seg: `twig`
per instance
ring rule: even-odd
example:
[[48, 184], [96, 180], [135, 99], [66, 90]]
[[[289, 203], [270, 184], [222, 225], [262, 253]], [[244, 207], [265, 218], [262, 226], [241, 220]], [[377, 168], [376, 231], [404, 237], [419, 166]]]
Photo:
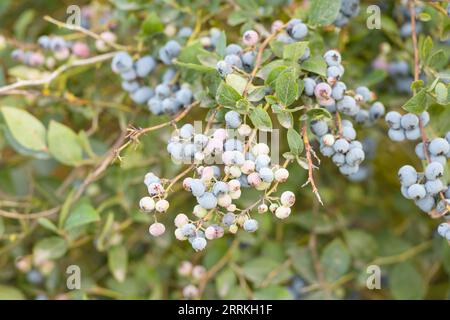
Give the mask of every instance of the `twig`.
[[21, 220], [33, 219], [37, 219], [45, 217], [52, 215], [56, 213], [60, 210], [61, 206], [58, 206], [44, 211], [33, 213], [22, 213], [5, 211], [0, 209], [0, 216], [7, 218], [9, 218]]
[[132, 47], [122, 45], [115, 43], [103, 38], [99, 35], [93, 32], [78, 25], [74, 24], [68, 24], [57, 20], [49, 16], [45, 16], [44, 19], [45, 20], [58, 26], [59, 27], [65, 28], [69, 30], [80, 32], [84, 34], [97, 40], [100, 40], [104, 42], [114, 49], [119, 50], [131, 51], [134, 50]]
[[128, 141], [127, 141], [115, 150], [116, 157], [120, 158], [120, 153], [133, 142], [136, 142], [141, 135], [146, 133], [160, 129], [171, 125], [179, 121], [185, 117], [193, 107], [197, 105], [200, 102], [194, 102], [186, 108], [173, 119], [169, 121], [151, 127], [143, 128], [139, 128], [137, 129], [133, 127], [129, 127], [128, 132], [125, 138], [128, 138]]
[[306, 121], [303, 125], [302, 130], [302, 136], [305, 147], [306, 156], [308, 165], [308, 179], [304, 185], [302, 187], [308, 184], [311, 184], [312, 190], [321, 205], [323, 205], [320, 195], [315, 183], [313, 172], [314, 168], [314, 164], [312, 162], [312, 158], [311, 153], [313, 152], [311, 148], [307, 134], [307, 132]]
[[104, 54], [85, 59], [75, 60], [70, 61], [66, 64], [62, 65], [54, 71], [46, 76], [40, 79], [26, 80], [20, 80], [12, 84], [0, 87], [0, 95], [8, 92], [15, 89], [26, 87], [38, 86], [42, 85], [49, 84], [56, 78], [61, 74], [71, 68], [75, 67], [88, 65], [93, 64], [107, 60], [111, 59], [117, 52], [111, 52]]
[[222, 269], [231, 258], [234, 251], [237, 247], [239, 243], [238, 239], [234, 239], [231, 245], [228, 250], [217, 263], [210, 268], [202, 278], [200, 281], [199, 286], [199, 293], [198, 297], [201, 297], [205, 289], [208, 282], [216, 273]]

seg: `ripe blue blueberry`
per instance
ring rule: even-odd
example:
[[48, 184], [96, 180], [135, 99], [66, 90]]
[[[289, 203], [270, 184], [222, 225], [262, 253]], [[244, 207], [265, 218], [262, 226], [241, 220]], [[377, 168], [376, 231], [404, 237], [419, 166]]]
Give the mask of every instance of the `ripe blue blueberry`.
[[349, 144], [346, 139], [341, 138], [339, 139], [337, 139], [334, 144], [333, 147], [336, 152], [342, 153], [346, 153], [349, 149]]
[[380, 102], [376, 102], [369, 108], [370, 116], [371, 120], [373, 121], [380, 118], [384, 115], [385, 111], [385, 109], [384, 105]]
[[261, 178], [264, 182], [270, 183], [272, 182], [274, 178], [274, 174], [272, 170], [270, 168], [266, 167], [262, 167], [258, 172]]
[[425, 188], [427, 193], [431, 195], [435, 195], [441, 192], [444, 188], [444, 186], [441, 180], [439, 179], [435, 179], [437, 180], [430, 180], [425, 183]]
[[445, 139], [441, 138], [435, 138], [430, 142], [429, 146], [429, 150], [432, 155], [439, 156], [443, 156], [448, 154], [450, 150], [450, 146], [449, 142]]
[[204, 249], [206, 247], [207, 243], [206, 239], [202, 237], [195, 237], [192, 241], [191, 243], [192, 247], [195, 251], [200, 251]]
[[335, 50], [328, 50], [324, 55], [325, 62], [326, 62], [328, 66], [337, 66], [341, 64], [341, 56], [339, 52]]
[[290, 36], [296, 40], [302, 40], [308, 33], [308, 29], [306, 25], [307, 24], [301, 23], [297, 23], [299, 24], [295, 24], [290, 32]]
[[249, 219], [245, 221], [243, 225], [244, 230], [248, 232], [253, 232], [257, 230], [258, 228], [258, 224], [257, 220], [253, 219]]
[[239, 113], [235, 111], [228, 111], [225, 115], [225, 121], [227, 126], [233, 129], [235, 129], [239, 127], [241, 123], [241, 118]]
[[415, 201], [415, 204], [424, 212], [430, 212], [433, 208], [435, 205], [435, 200], [433, 196], [428, 195], [423, 198]]
[[132, 93], [131, 98], [134, 102], [138, 104], [142, 104], [147, 103], [147, 102], [154, 94], [153, 90], [150, 87], [144, 86], [142, 87], [141, 87]]
[[209, 192], [205, 192], [203, 195], [197, 198], [199, 205], [205, 209], [212, 209], [216, 207], [217, 205], [217, 199], [213, 194]]
[[159, 98], [155, 97], [151, 97], [153, 98], [149, 99], [147, 104], [150, 112], [154, 114], [155, 115], [159, 115], [163, 114], [164, 110], [163, 109], [162, 102]]
[[366, 102], [371, 100], [371, 92], [368, 88], [364, 86], [359, 86], [361, 87], [356, 88], [355, 92], [363, 97], [363, 100]]
[[228, 64], [236, 67], [240, 69], [244, 68], [243, 67], [242, 61], [240, 57], [238, 55], [234, 54], [230, 54], [225, 56], [224, 61]]
[[229, 44], [225, 49], [225, 55], [241, 55], [243, 51], [243, 50], [240, 45], [234, 44]]
[[385, 120], [389, 127], [393, 129], [400, 129], [401, 127], [401, 118], [402, 118], [401, 114], [395, 111], [391, 111], [387, 113], [385, 117]]
[[153, 57], [149, 56], [143, 56], [135, 62], [135, 69], [138, 76], [142, 78], [147, 76], [148, 75], [153, 71], [156, 66], [156, 63]]
[[126, 92], [132, 93], [139, 89], [139, 83], [136, 81], [122, 81], [122, 83], [121, 85], [123, 90], [128, 91]]
[[222, 78], [225, 78], [227, 75], [232, 73], [233, 72], [232, 65], [223, 60], [222, 60], [217, 63], [216, 68]]
[[313, 96], [314, 94], [314, 89], [316, 85], [316, 81], [313, 79], [308, 77], [303, 79], [304, 86], [304, 90], [305, 94], [309, 96]]
[[401, 117], [401, 127], [406, 130], [412, 130], [418, 127], [419, 122], [419, 118], [414, 114], [410, 113], [407, 113]]
[[192, 100], [192, 92], [190, 89], [186, 88], [182, 88], [176, 92], [175, 95], [176, 100], [183, 105], [185, 105], [185, 106], [190, 104]]
[[111, 64], [112, 70], [116, 73], [121, 73], [130, 70], [133, 66], [133, 60], [131, 56], [126, 52], [118, 52], [114, 57]]
[[311, 130], [316, 136], [320, 137], [328, 133], [328, 125], [326, 121], [322, 120], [312, 120], [310, 124]]
[[408, 187], [416, 183], [417, 182], [418, 176], [417, 172], [414, 167], [413, 167], [409, 165], [405, 165], [400, 168], [398, 172], [398, 176], [402, 185]]
[[424, 185], [416, 183], [409, 186], [408, 190], [408, 194], [412, 199], [419, 200], [425, 198], [425, 197], [427, 193]]
[[390, 128], [388, 131], [388, 135], [391, 140], [393, 141], [400, 142], [405, 140], [406, 138], [405, 133], [403, 129], [396, 129]]
[[337, 81], [335, 85], [333, 87], [331, 96], [335, 99], [337, 100], [341, 100], [344, 96], [345, 92], [347, 89], [347, 88], [344, 82], [341, 81]]

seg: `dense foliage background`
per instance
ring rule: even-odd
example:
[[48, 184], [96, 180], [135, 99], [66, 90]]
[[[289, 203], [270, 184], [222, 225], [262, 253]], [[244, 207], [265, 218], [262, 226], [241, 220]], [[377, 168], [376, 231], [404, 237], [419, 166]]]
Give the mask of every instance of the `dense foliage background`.
[[[294, 190], [297, 200], [290, 218], [280, 221], [268, 214], [256, 216], [261, 228], [255, 233], [240, 232], [210, 242], [206, 251], [196, 253], [188, 243], [175, 240], [170, 222], [166, 226], [170, 231], [160, 238], [152, 238], [147, 231], [151, 217], [139, 212], [138, 201], [147, 192], [142, 178], [150, 170], [164, 177], [173, 177], [184, 168], [172, 163], [165, 149], [172, 127], [168, 126], [141, 136], [139, 141], [122, 150], [118, 160], [115, 150], [124, 143], [127, 126], [148, 127], [169, 121], [169, 116], [152, 116], [145, 107], [135, 104], [121, 87], [120, 78], [112, 72], [109, 58], [97, 63], [68, 68], [43, 85], [21, 87], [0, 95], [0, 105], [28, 111], [55, 137], [51, 152], [31, 152], [12, 142], [3, 118], [0, 138], [0, 298], [55, 299], [107, 298], [170, 299], [183, 298], [183, 288], [190, 284], [205, 286], [202, 298], [241, 299], [446, 299], [450, 297], [450, 247], [446, 240], [436, 234], [437, 221], [423, 213], [400, 193], [397, 171], [404, 164], [420, 165], [411, 142], [396, 143], [389, 140], [384, 122], [359, 130], [359, 137], [369, 137], [376, 147], [373, 158], [367, 161], [371, 175], [361, 182], [353, 182], [342, 176], [328, 158], [323, 160], [314, 177], [325, 206], [320, 205], [309, 187], [301, 188], [309, 173], [295, 163], [289, 166], [290, 178], [279, 190]], [[97, 34], [109, 29], [117, 35], [117, 42], [135, 55], [154, 54], [180, 27], [187, 26], [206, 36], [212, 26], [225, 31], [229, 42], [238, 42], [244, 30], [261, 26], [269, 28], [274, 19], [286, 21], [294, 17], [308, 19], [309, 1], [208, 1], [183, 1], [95, 0], [76, 2], [82, 8], [89, 7], [92, 16], [82, 25]], [[389, 110], [398, 110], [412, 96], [413, 56], [412, 41], [401, 27], [408, 21], [404, 14], [406, 6], [400, 1], [375, 1], [363, 1], [358, 15], [342, 28], [314, 26], [314, 43], [325, 50], [335, 48], [340, 50], [346, 70], [344, 80], [353, 87], [368, 85]], [[117, 51], [96, 52], [94, 39], [79, 31], [57, 26], [44, 16], [64, 22], [67, 18], [66, 8], [74, 1], [19, 1], [5, 0], [0, 2], [0, 85], [4, 86], [22, 79], [42, 79], [47, 69], [22, 64], [10, 57], [14, 49], [35, 50], [40, 35], [58, 34], [72, 40], [83, 40], [91, 49], [91, 57]], [[430, 68], [448, 81], [450, 24], [445, 1], [429, 3], [416, 2], [421, 8], [419, 38], [421, 44], [428, 35], [433, 42], [433, 52], [443, 52]], [[443, 136], [450, 128], [450, 109], [448, 104], [430, 103], [429, 135]], [[163, 220], [171, 222], [177, 213], [190, 211], [194, 204], [193, 197], [178, 188], [169, 198], [171, 207]], [[31, 144], [41, 134], [26, 116], [12, 112], [15, 135], [29, 134], [24, 139]], [[379, 67], [381, 62], [405, 61], [409, 66], [406, 86], [398, 85], [399, 77]], [[369, 290], [366, 286], [368, 265], [380, 265], [382, 275], [381, 290]], [[81, 271], [81, 290], [68, 290], [66, 267], [77, 264]], [[368, 30], [366, 7], [373, 4], [381, 8], [381, 29]], [[206, 272], [183, 277], [178, 271], [184, 260], [204, 267]], [[206, 118], [207, 108], [194, 107], [180, 123]], [[253, 202], [251, 194], [239, 200], [243, 206]], [[286, 139], [282, 134], [280, 151], [288, 151]], [[193, 93], [202, 89], [197, 82]], [[423, 80], [429, 84], [430, 80], [424, 73]]]

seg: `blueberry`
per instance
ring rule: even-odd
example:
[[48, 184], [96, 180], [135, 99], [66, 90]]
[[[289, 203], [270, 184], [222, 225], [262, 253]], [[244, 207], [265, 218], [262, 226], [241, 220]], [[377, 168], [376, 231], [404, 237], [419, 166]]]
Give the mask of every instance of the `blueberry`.
[[123, 90], [128, 91], [126, 92], [132, 93], [139, 89], [139, 83], [136, 81], [122, 81], [122, 83], [121, 85]]
[[269, 156], [264, 154], [260, 154], [262, 155], [258, 155], [255, 160], [255, 167], [258, 172], [261, 168], [262, 168], [270, 166], [269, 165], [271, 160]]
[[385, 117], [385, 120], [389, 127], [393, 129], [400, 129], [401, 127], [401, 118], [402, 118], [401, 114], [395, 111], [391, 111], [387, 113]]
[[217, 63], [216, 68], [219, 73], [221, 77], [225, 78], [227, 75], [232, 73], [233, 72], [232, 65], [228, 63], [223, 60], [222, 60]]
[[49, 37], [45, 35], [38, 37], [38, 44], [44, 49], [49, 49], [50, 45], [50, 41], [51, 42]]
[[342, 77], [343, 73], [343, 69], [338, 67], [339, 66], [331, 66], [327, 68], [327, 77], [339, 79]]
[[249, 219], [245, 221], [243, 225], [244, 230], [248, 232], [253, 232], [257, 230], [258, 228], [258, 224], [257, 220], [253, 219]]
[[428, 124], [430, 120], [430, 116], [428, 112], [426, 111], [422, 112], [419, 116], [419, 117], [421, 121], [422, 126], [424, 127]]
[[425, 160], [426, 158], [423, 147], [423, 143], [421, 142], [417, 144], [415, 148], [415, 152], [417, 156], [420, 160]]
[[160, 84], [155, 87], [155, 93], [158, 98], [163, 99], [169, 97], [171, 93], [170, 87], [166, 84]]
[[427, 193], [431, 195], [435, 195], [441, 192], [444, 188], [444, 186], [441, 180], [439, 179], [435, 179], [437, 180], [430, 180], [425, 183], [425, 188]]
[[398, 176], [402, 185], [408, 187], [416, 183], [418, 178], [418, 176], [417, 172], [414, 167], [413, 167], [409, 165], [404, 165], [406, 166], [401, 167], [398, 172]]
[[182, 226], [181, 229], [182, 234], [186, 237], [191, 237], [195, 235], [196, 233], [196, 228], [194, 224], [189, 223]]
[[190, 37], [193, 31], [192, 28], [188, 27], [183, 27], [178, 31], [177, 36], [182, 38], [186, 38]]
[[[450, 224], [445, 222], [439, 225], [437, 230], [439, 235], [441, 235], [443, 237], [447, 236], [446, 235], [450, 230]], [[450, 8], [450, 3], [449, 6]]]
[[408, 187], [408, 194], [412, 199], [419, 200], [425, 198], [426, 194], [427, 193], [424, 185], [415, 183]]
[[343, 127], [342, 130], [342, 135], [345, 139], [350, 140], [354, 140], [356, 137], [356, 132], [354, 128], [350, 127]]
[[346, 157], [346, 163], [350, 165], [351, 166], [355, 166], [360, 164], [365, 158], [365, 154], [363, 150], [359, 148], [351, 148], [347, 153], [345, 159]]
[[243, 67], [242, 61], [240, 57], [238, 55], [234, 54], [230, 54], [225, 56], [224, 61], [229, 65], [235, 66], [236, 67], [240, 69], [244, 68]]
[[240, 46], [236, 44], [229, 44], [225, 49], [225, 55], [238, 55], [242, 54], [243, 50], [242, 50], [241, 46]]
[[250, 71], [253, 67], [256, 56], [256, 53], [252, 51], [247, 51], [249, 52], [244, 53], [241, 58], [243, 65], [244, 68], [248, 71]]
[[241, 118], [239, 113], [235, 111], [229, 111], [225, 114], [225, 118], [226, 124], [227, 126], [233, 129], [235, 129], [239, 127], [241, 123]]
[[335, 50], [329, 50], [323, 56], [328, 66], [337, 66], [341, 64], [341, 56], [339, 52]]
[[421, 132], [419, 127], [417, 127], [411, 130], [404, 130], [405, 136], [408, 140], [412, 140], [413, 141], [419, 139], [421, 136]]
[[331, 94], [334, 99], [339, 100], [343, 98], [346, 90], [347, 88], [344, 82], [340, 81], [337, 81], [335, 85], [333, 87], [332, 92]]
[[449, 142], [445, 139], [441, 138], [435, 138], [430, 142], [429, 146], [429, 150], [432, 155], [438, 156], [442, 156], [448, 154], [450, 150], [450, 146]]
[[270, 168], [266, 167], [262, 167], [258, 172], [261, 178], [264, 182], [270, 183], [272, 182], [274, 178], [274, 174], [272, 170]]
[[231, 151], [236, 150], [242, 152], [243, 150], [243, 146], [241, 141], [236, 139], [227, 139], [224, 145], [224, 150], [227, 151]]
[[195, 237], [192, 241], [191, 243], [192, 247], [195, 251], [200, 251], [204, 249], [206, 247], [207, 243], [206, 239], [201, 237]]
[[316, 81], [313, 79], [308, 77], [303, 79], [304, 87], [304, 93], [309, 96], [313, 96], [314, 94], [314, 88], [316, 85]]
[[212, 189], [212, 193], [216, 196], [220, 195], [218, 194], [223, 194], [228, 192], [229, 190], [228, 184], [226, 182], [222, 181], [218, 181], [216, 182], [215, 182]]
[[159, 98], [155, 97], [150, 98], [147, 103], [149, 110], [149, 111], [155, 115], [159, 115], [163, 114], [164, 110], [163, 109], [162, 102]]
[[388, 131], [388, 135], [391, 140], [393, 141], [400, 142], [405, 140], [406, 138], [405, 133], [403, 129], [396, 129], [390, 128]]
[[193, 179], [190, 183], [189, 185], [192, 193], [195, 197], [201, 197], [205, 192], [206, 188], [203, 182], [199, 179]]
[[235, 221], [235, 216], [234, 214], [229, 212], [230, 213], [226, 213], [222, 218], [222, 224], [227, 227], [231, 226]]
[[137, 76], [136, 72], [132, 69], [130, 69], [121, 73], [120, 74], [121, 78], [126, 81], [130, 81], [135, 80]]
[[291, 36], [292, 36], [292, 32], [294, 27], [302, 23], [303, 22], [299, 19], [294, 18], [289, 21], [288, 22], [286, 28], [286, 32]]
[[335, 165], [339, 167], [345, 164], [346, 162], [346, 156], [344, 154], [340, 153], [336, 153], [332, 156], [332, 160]]
[[373, 121], [380, 118], [384, 115], [385, 111], [385, 109], [384, 105], [380, 102], [375, 102], [370, 108], [369, 113], [370, 111], [370, 117], [372, 121]]
[[317, 136], [320, 137], [324, 135], [328, 132], [328, 125], [326, 121], [322, 120], [312, 120], [310, 124], [311, 131]]
[[407, 113], [401, 117], [401, 127], [406, 130], [412, 130], [418, 127], [419, 122], [419, 118], [414, 114], [410, 113]]
[[365, 124], [369, 120], [370, 116], [369, 112], [366, 110], [362, 109], [356, 114], [355, 119], [355, 121], [359, 124]]
[[169, 56], [173, 58], [174, 57], [178, 56], [181, 50], [181, 46], [180, 45], [177, 41], [173, 40], [169, 40], [164, 47], [165, 51], [169, 54]]
[[345, 139], [341, 138], [339, 139], [337, 139], [334, 144], [333, 147], [336, 152], [342, 153], [346, 153], [349, 149], [349, 144]]
[[330, 146], [328, 146], [321, 144], [320, 147], [320, 151], [323, 155], [327, 157], [331, 157], [335, 152], [334, 148]]
[[172, 82], [172, 81], [176, 75], [176, 71], [174, 69], [170, 68], [164, 72], [162, 79], [162, 82], [165, 84]]
[[147, 102], [154, 94], [153, 90], [150, 87], [144, 86], [142, 87], [141, 87], [132, 93], [131, 98], [134, 102], [138, 104], [142, 104], [147, 103]]
[[430, 212], [433, 208], [435, 205], [435, 199], [431, 196], [426, 196], [423, 198], [415, 201], [415, 203], [422, 211], [426, 212]]
[[345, 164], [339, 167], [339, 169], [340, 173], [346, 176], [350, 176], [357, 173], [359, 171], [359, 167], [358, 165], [352, 166], [348, 164]]
[[361, 87], [356, 88], [355, 92], [363, 97], [363, 99], [365, 102], [370, 101], [371, 97], [371, 92], [368, 88], [364, 86], [359, 86]]
[[350, 116], [354, 116], [359, 112], [359, 108], [356, 104], [356, 102], [354, 98], [350, 96], [346, 95], [339, 101], [338, 101], [336, 105], [338, 110], [343, 113]]
[[309, 47], [306, 47], [304, 52], [301, 57], [300, 57], [298, 62], [300, 63], [306, 60], [310, 57], [311, 53], [311, 51]]
[[293, 26], [291, 31], [290, 32], [290, 36], [296, 40], [302, 40], [308, 33], [308, 29], [305, 23], [298, 23]]
[[205, 209], [212, 209], [216, 207], [217, 205], [217, 199], [213, 194], [209, 192], [205, 192], [203, 195], [197, 198], [199, 205]]
[[176, 100], [180, 103], [185, 106], [190, 104], [192, 100], [193, 95], [191, 90], [187, 88], [182, 88], [176, 92], [175, 95]]
[[126, 52], [118, 52], [114, 57], [112, 60], [111, 69], [116, 73], [121, 73], [130, 70], [133, 66], [133, 60], [130, 55]]
[[143, 56], [135, 62], [135, 69], [138, 76], [142, 78], [145, 77], [153, 71], [156, 66], [156, 63], [153, 57], [149, 56]]
[[191, 139], [194, 134], [195, 129], [194, 128], [192, 124], [186, 124], [182, 126], [179, 131], [180, 137], [184, 139]]
[[353, 17], [357, 15], [359, 12], [359, 4], [360, 0], [342, 0], [340, 11], [345, 15], [349, 17]]

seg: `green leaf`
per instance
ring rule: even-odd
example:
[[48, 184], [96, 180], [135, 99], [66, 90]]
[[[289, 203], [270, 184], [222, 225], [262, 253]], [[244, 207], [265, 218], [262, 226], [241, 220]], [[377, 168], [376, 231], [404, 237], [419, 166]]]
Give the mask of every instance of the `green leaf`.
[[[272, 258], [264, 257], [259, 257], [245, 263], [242, 267], [243, 272], [244, 276], [258, 286], [267, 279], [269, 273], [279, 266], [279, 262], [274, 261]], [[272, 279], [271, 283], [274, 284], [284, 281], [290, 276], [290, 272], [288, 270], [280, 271], [280, 275]]]
[[441, 82], [439, 82], [438, 84], [437, 82], [435, 89], [436, 99], [438, 103], [444, 105], [448, 103], [448, 90], [446, 86]]
[[79, 139], [76, 133], [70, 128], [62, 124], [52, 120], [50, 123], [48, 131], [48, 143], [50, 154], [61, 163], [72, 166], [77, 165], [83, 158], [82, 153], [83, 155], [82, 147]]
[[182, 68], [190, 69], [193, 70], [205, 73], [206, 72], [216, 72], [216, 69], [212, 67], [201, 64], [189, 63], [182, 62], [178, 61], [174, 61], [174, 63]]
[[242, 95], [247, 85], [247, 80], [241, 76], [236, 74], [230, 74], [226, 76], [225, 82], [233, 88], [241, 95]]
[[288, 129], [293, 127], [294, 121], [292, 114], [293, 113], [287, 112], [280, 112], [276, 114], [278, 121], [279, 122], [281, 126]]
[[219, 38], [217, 39], [216, 46], [216, 51], [220, 56], [224, 56], [225, 55], [226, 41], [226, 35], [224, 31], [221, 31], [220, 34]]
[[299, 274], [303, 278], [310, 283], [314, 283], [316, 280], [315, 270], [314, 268], [313, 261], [310, 250], [306, 246], [301, 248], [293, 248], [288, 251], [288, 253], [291, 258], [293, 263], [293, 267]]
[[266, 93], [266, 87], [262, 86], [253, 87], [253, 88], [249, 86], [249, 87], [248, 101], [255, 102], [261, 101], [265, 97]]
[[56, 225], [50, 220], [46, 218], [39, 218], [37, 221], [40, 225], [47, 229], [57, 233], [58, 231], [58, 229]]
[[322, 56], [315, 55], [317, 56], [313, 56], [306, 60], [301, 63], [301, 69], [310, 72], [326, 77], [327, 65], [325, 61]]
[[254, 293], [254, 299], [257, 300], [290, 300], [293, 298], [289, 291], [286, 287], [282, 286], [281, 286], [272, 285], [265, 288], [257, 290]]
[[280, 101], [286, 107], [290, 105], [296, 100], [298, 92], [298, 86], [295, 75], [292, 71], [285, 71], [279, 75], [275, 85], [275, 92], [277, 97]]
[[164, 25], [161, 21], [160, 17], [159, 16], [155, 11], [151, 11], [143, 22], [141, 26], [141, 30], [142, 34], [147, 36], [150, 35], [161, 32], [164, 30]]
[[217, 103], [227, 107], [233, 107], [235, 106], [237, 101], [243, 98], [242, 97], [233, 87], [232, 87], [224, 82], [221, 82], [218, 89], [217, 88], [216, 99]]
[[287, 68], [287, 66], [283, 66], [277, 66], [272, 69], [268, 75], [266, 81], [265, 79], [265, 84], [273, 88], [274, 86], [275, 88], [275, 83], [281, 73], [285, 71]]
[[322, 266], [324, 270], [325, 278], [328, 282], [332, 282], [338, 280], [342, 276], [349, 270], [351, 263], [351, 258], [347, 248], [343, 242], [339, 239], [335, 239], [325, 247], [323, 251], [320, 259]]
[[46, 130], [43, 124], [36, 118], [25, 110], [11, 107], [2, 107], [0, 110], [7, 126], [12, 136], [20, 145], [29, 150], [40, 152], [47, 152], [46, 137]]
[[24, 295], [21, 291], [14, 287], [0, 284], [0, 300], [24, 300], [26, 299]]
[[358, 230], [351, 230], [344, 233], [345, 239], [350, 252], [354, 258], [363, 260], [367, 261], [373, 258], [377, 255], [378, 251], [378, 246], [373, 236], [366, 232]]
[[108, 264], [110, 271], [114, 277], [117, 281], [122, 282], [126, 279], [127, 268], [128, 264], [128, 256], [127, 249], [123, 246], [113, 246], [108, 251]]
[[313, 109], [309, 109], [306, 113], [309, 119], [312, 120], [324, 118], [331, 119], [332, 117], [329, 111], [324, 108], [311, 108]]
[[309, 17], [309, 23], [313, 24], [322, 25], [328, 25], [334, 22], [338, 15], [341, 5], [341, 0], [314, 0], [312, 2]]
[[298, 62], [300, 57], [304, 54], [307, 47], [308, 47], [308, 43], [307, 41], [303, 41], [301, 42], [296, 42], [289, 44], [285, 45], [283, 49], [283, 59], [293, 61], [296, 65]]
[[440, 49], [432, 54], [430, 58], [429, 57], [428, 65], [430, 68], [439, 69], [447, 64], [448, 59], [445, 53], [442, 49]]
[[418, 93], [407, 101], [402, 107], [404, 109], [409, 112], [419, 114], [426, 110], [427, 108], [427, 96], [426, 89], [422, 88]]
[[425, 294], [425, 282], [422, 276], [412, 264], [408, 262], [404, 262], [396, 265], [389, 274], [389, 287], [393, 298], [401, 300], [418, 300], [423, 298]]
[[431, 54], [433, 46], [433, 41], [431, 37], [429, 36], [427, 36], [423, 42], [421, 44], [419, 54], [420, 52], [420, 60], [424, 61], [428, 61], [429, 58]]
[[272, 128], [272, 122], [270, 117], [266, 110], [265, 111], [262, 107], [258, 106], [251, 111], [249, 115], [250, 119], [255, 127], [262, 131], [270, 131]]
[[93, 208], [88, 199], [81, 199], [72, 210], [69, 215], [66, 221], [65, 220], [64, 228], [67, 230], [87, 224], [101, 220], [96, 210]]
[[61, 257], [66, 253], [67, 249], [67, 245], [66, 240], [62, 238], [57, 236], [49, 237], [38, 241], [35, 245], [33, 249], [33, 258], [34, 262], [38, 265], [48, 260], [52, 260], [57, 259]]
[[288, 143], [291, 153], [297, 156], [301, 154], [304, 148], [304, 144], [301, 135], [294, 129], [293, 128], [289, 128], [287, 132], [287, 139]]
[[236, 286], [236, 277], [233, 271], [229, 268], [227, 268], [220, 272], [215, 278], [215, 279], [217, 294], [222, 298], [226, 297], [229, 293], [232, 287]]

